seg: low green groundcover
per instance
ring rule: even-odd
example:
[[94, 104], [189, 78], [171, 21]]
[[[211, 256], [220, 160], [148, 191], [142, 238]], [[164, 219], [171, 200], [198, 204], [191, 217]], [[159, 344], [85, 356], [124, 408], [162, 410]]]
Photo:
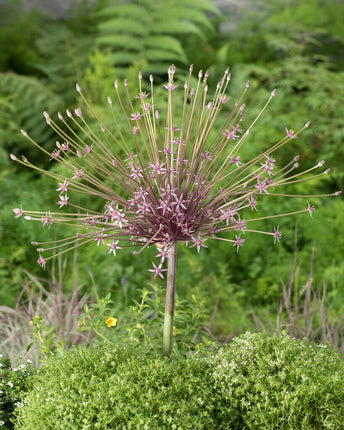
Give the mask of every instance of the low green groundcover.
[[101, 347], [75, 349], [50, 359], [35, 378], [32, 391], [28, 393], [23, 407], [18, 410], [17, 430], [32, 430], [141, 429], [155, 430], [170, 429], [241, 429], [276, 429], [280, 430], [323, 429], [344, 429], [344, 364], [340, 355], [325, 345], [312, 345], [291, 338], [286, 335], [280, 337], [246, 333], [236, 339], [216, 354], [212, 353], [205, 356], [175, 357], [171, 360], [164, 359], [151, 352], [144, 352], [105, 345]]

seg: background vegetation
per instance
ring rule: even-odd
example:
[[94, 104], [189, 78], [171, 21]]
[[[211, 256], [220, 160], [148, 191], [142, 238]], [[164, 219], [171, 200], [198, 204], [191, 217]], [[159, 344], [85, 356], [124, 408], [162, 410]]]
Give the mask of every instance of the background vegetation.
[[[252, 1], [246, 9], [224, 17], [209, 0], [148, 1], [134, 0], [128, 3], [116, 0], [82, 1], [60, 20], [38, 10], [23, 13], [20, 1], [6, 2], [0, 18], [0, 305], [7, 306], [0, 313], [3, 322], [8, 317], [10, 310], [26, 307], [29, 293], [42, 294], [38, 278], [48, 278], [48, 285], [62, 285], [66, 297], [78, 294], [80, 303], [89, 293], [90, 301], [109, 294], [119, 319], [129, 305], [140, 298], [140, 288], [150, 288], [152, 280], [148, 270], [154, 250], [135, 256], [123, 250], [114, 258], [103, 253], [95, 246], [84, 247], [44, 273], [36, 264], [37, 254], [30, 241], [60, 233], [57, 229], [48, 233], [34, 223], [14, 219], [12, 209], [21, 205], [34, 211], [56, 206], [55, 183], [20, 167], [9, 159], [9, 153], [24, 154], [44, 168], [53, 168], [33, 147], [27, 147], [19, 131], [22, 127], [49, 150], [54, 147], [55, 139], [42, 116], [44, 109], [52, 115], [78, 104], [75, 82], [79, 82], [97, 109], [103, 110], [115, 79], [129, 78], [129, 82], [136, 82], [138, 70], [142, 70], [146, 77], [153, 72], [157, 82], [165, 82], [168, 64], [175, 63], [179, 72], [193, 62], [195, 70], [210, 70], [210, 88], [215, 85], [228, 64], [233, 77], [230, 90], [234, 101], [248, 78], [251, 82], [246, 108], [247, 121], [255, 115], [273, 88], [277, 88], [277, 96], [250, 138], [248, 148], [258, 149], [282, 136], [286, 127], [297, 129], [310, 119], [313, 125], [283, 151], [282, 157], [301, 156], [300, 163], [307, 168], [324, 158], [333, 171], [327, 179], [298, 187], [300, 193], [331, 193], [344, 188], [344, 131], [344, 50], [343, 3], [335, 0]], [[338, 327], [337, 346], [341, 346], [340, 318], [344, 310], [344, 273], [343, 198], [311, 199], [316, 208], [313, 219], [303, 216], [279, 221], [284, 240], [276, 247], [262, 237], [249, 236], [238, 255], [232, 247], [220, 242], [213, 243], [199, 254], [181, 247], [178, 268], [177, 290], [179, 296], [192, 302], [192, 294], [201, 300], [210, 317], [215, 306], [216, 313], [211, 333], [223, 341], [243, 330], [269, 325], [272, 331], [278, 321], [288, 328], [290, 321], [277, 312], [280, 300], [284, 298], [281, 280], [292, 287], [288, 309], [311, 310], [303, 300], [311, 281], [314, 290], [326, 288], [324, 303], [328, 320], [314, 318], [311, 330], [315, 341], [320, 339], [321, 327], [331, 333]], [[286, 212], [292, 209], [291, 203], [282, 200], [264, 202], [264, 211]], [[23, 312], [21, 324], [27, 328], [35, 315]], [[313, 313], [321, 308], [315, 294], [312, 304], [319, 304]], [[297, 262], [292, 265], [297, 250]], [[40, 296], [44, 300], [48, 292]]]

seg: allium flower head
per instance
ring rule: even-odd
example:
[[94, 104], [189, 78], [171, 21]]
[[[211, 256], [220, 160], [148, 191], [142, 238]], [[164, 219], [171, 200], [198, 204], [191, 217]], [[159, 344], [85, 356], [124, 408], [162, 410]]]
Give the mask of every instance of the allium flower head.
[[[164, 85], [165, 99], [156, 101], [152, 76], [146, 86], [140, 73], [138, 95], [132, 98], [129, 94], [128, 81], [123, 82], [128, 101], [124, 103], [120, 95], [119, 84], [115, 82], [115, 98], [108, 97], [109, 113], [113, 115], [115, 125], [107, 127], [83, 95], [81, 86], [76, 86], [84, 105], [74, 110], [67, 110], [67, 119], [59, 113], [57, 122], [45, 112], [44, 117], [63, 143], [57, 142], [52, 161], [66, 166], [71, 173], [66, 177], [52, 171], [44, 172], [57, 181], [58, 209], [39, 213], [21, 209], [14, 209], [15, 216], [42, 222], [43, 226], [55, 223], [76, 226], [75, 236], [59, 240], [51, 245], [35, 242], [39, 247], [39, 263], [43, 268], [51, 257], [92, 241], [114, 255], [124, 247], [135, 246], [139, 251], [150, 246], [158, 247], [159, 263], [149, 270], [156, 276], [163, 276], [162, 263], [169, 258], [169, 249], [179, 241], [200, 250], [209, 246], [208, 240], [227, 240], [239, 252], [251, 233], [269, 234], [276, 244], [282, 236], [278, 226], [269, 232], [250, 227], [260, 220], [307, 212], [311, 215], [315, 208], [305, 201], [304, 207], [287, 214], [264, 214], [258, 218], [259, 200], [269, 196], [294, 196], [280, 189], [312, 177], [327, 174], [328, 170], [309, 175], [313, 170], [322, 168], [322, 161], [303, 173], [298, 171], [297, 157], [282, 165], [277, 151], [289, 141], [296, 138], [309, 123], [297, 132], [287, 129], [281, 131], [281, 139], [250, 160], [245, 154], [245, 146], [252, 129], [276, 93], [274, 89], [258, 115], [249, 125], [244, 126], [245, 107], [243, 100], [250, 86], [247, 82], [240, 99], [233, 104], [233, 110], [228, 113], [228, 86], [230, 75], [227, 69], [212, 97], [208, 96], [207, 74], [198, 73], [197, 88], [190, 88], [192, 66], [184, 86], [175, 83], [175, 66], [170, 66], [168, 73], [168, 82]], [[79, 207], [77, 197], [84, 193], [98, 201], [93, 208]], [[125, 125], [120, 127], [113, 108], [115, 102], [121, 108]], [[85, 118], [90, 115], [99, 123], [99, 130], [91, 129]], [[13, 160], [34, 169], [40, 170], [24, 157], [20, 160], [12, 154]], [[51, 158], [51, 154], [34, 142], [26, 132], [22, 131], [24, 136]], [[98, 211], [99, 199], [103, 200], [103, 211]], [[125, 106], [131, 106], [131, 111], [127, 112]], [[183, 99], [179, 106], [174, 101]], [[306, 199], [313, 196], [300, 196]]]

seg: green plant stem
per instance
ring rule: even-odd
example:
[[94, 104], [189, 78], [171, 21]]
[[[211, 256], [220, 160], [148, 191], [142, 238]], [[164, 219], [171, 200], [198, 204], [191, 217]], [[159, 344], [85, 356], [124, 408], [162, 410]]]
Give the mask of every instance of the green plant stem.
[[163, 357], [168, 357], [172, 354], [173, 334], [173, 328], [174, 314], [175, 300], [176, 278], [177, 245], [177, 241], [171, 247], [168, 259], [167, 283], [166, 288], [166, 292], [165, 311], [164, 320], [163, 343]]

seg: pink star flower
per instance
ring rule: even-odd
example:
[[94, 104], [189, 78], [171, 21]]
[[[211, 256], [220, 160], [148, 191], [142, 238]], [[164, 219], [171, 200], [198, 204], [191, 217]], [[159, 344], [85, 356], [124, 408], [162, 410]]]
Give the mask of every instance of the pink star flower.
[[66, 179], [63, 183], [59, 183], [59, 187], [55, 190], [58, 191], [60, 191], [60, 194], [64, 193], [62, 192], [66, 192], [68, 191], [68, 187], [69, 183]]
[[38, 261], [37, 259], [37, 261], [40, 266], [44, 269], [45, 269], [46, 261], [40, 254]]
[[201, 237], [200, 232], [197, 238], [193, 237], [192, 236], [192, 241], [194, 242], [190, 247], [190, 248], [195, 246], [197, 247], [197, 251], [198, 253], [200, 252], [200, 248], [203, 247], [207, 248], [207, 246], [202, 242], [204, 242], [208, 239], [201, 239]]
[[169, 91], [173, 91], [176, 87], [177, 89], [177, 85], [174, 85], [171, 81], [169, 84], [165, 85], [164, 84], [164, 88], [168, 90]]
[[111, 244], [107, 244], [107, 246], [109, 246], [110, 250], [109, 248], [109, 253], [111, 253], [112, 252], [115, 257], [116, 255], [116, 250], [121, 249], [122, 249], [122, 248], [118, 246], [118, 244], [119, 240], [116, 241], [113, 239]]
[[235, 236], [236, 240], [234, 241], [233, 246], [236, 246], [237, 248], [237, 252], [238, 252], [240, 247], [242, 247], [245, 240], [246, 239], [241, 239], [241, 235], [237, 236]]
[[68, 204], [68, 201], [69, 197], [65, 194], [63, 197], [62, 194], [59, 195], [60, 201], [56, 203], [58, 204], [60, 209], [64, 206]]
[[312, 214], [315, 210], [314, 206], [311, 206], [309, 202], [307, 202], [308, 208], [307, 206], [307, 210], [309, 213], [310, 217], [312, 217]]
[[285, 129], [286, 131], [287, 137], [290, 138], [294, 139], [297, 138], [297, 137], [294, 132], [293, 130], [288, 130], [287, 126]]
[[161, 266], [162, 265], [156, 266], [154, 262], [152, 264], [154, 269], [151, 269], [147, 270], [154, 273], [154, 278], [159, 275], [162, 278], [164, 278], [163, 274], [161, 273], [168, 270], [166, 269], [162, 269]]
[[273, 235], [274, 239], [274, 244], [275, 244], [277, 240], [278, 243], [281, 237], [282, 237], [282, 233], [279, 230], [279, 226], [276, 227], [278, 228], [274, 227], [274, 231]]
[[17, 208], [13, 209], [13, 211], [15, 214], [15, 218], [18, 218], [23, 215], [23, 213], [22, 206], [19, 208]]
[[75, 170], [74, 173], [74, 177], [73, 175], [72, 179], [76, 179], [81, 177], [83, 175], [84, 171], [85, 170], [81, 169], [79, 170]]
[[137, 113], [131, 114], [132, 118], [129, 118], [129, 120], [135, 121], [139, 121], [143, 116], [143, 114], [140, 114], [139, 112]]

